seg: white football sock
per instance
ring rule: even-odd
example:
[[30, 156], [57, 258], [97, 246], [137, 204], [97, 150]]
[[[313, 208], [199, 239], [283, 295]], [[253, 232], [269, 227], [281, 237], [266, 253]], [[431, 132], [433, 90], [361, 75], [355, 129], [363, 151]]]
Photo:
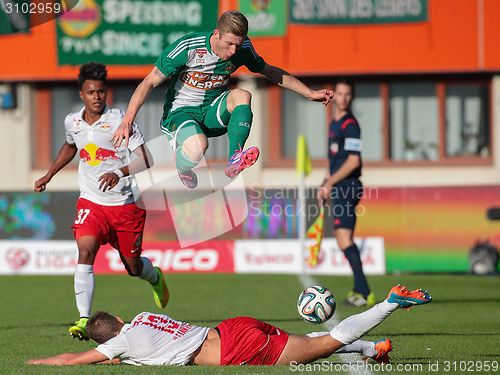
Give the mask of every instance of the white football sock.
[[81, 264], [77, 264], [76, 270], [74, 278], [74, 288], [77, 308], [79, 311], [80, 317], [90, 317], [91, 308], [94, 289], [94, 280], [93, 265]]
[[[377, 352], [374, 347], [375, 347], [375, 343], [373, 342], [361, 340], [357, 340], [352, 343], [344, 346], [336, 351], [335, 352], [336, 354], [347, 353], [361, 353], [366, 356], [371, 357], [376, 356]], [[327, 331], [322, 331], [320, 332], [312, 332], [305, 335], [312, 338], [316, 337], [326, 336], [331, 333]]]
[[152, 284], [156, 284], [158, 281], [159, 277], [153, 266], [153, 265], [149, 258], [144, 257], [140, 257], [143, 263], [143, 269], [140, 278], [147, 281]]
[[374, 357], [377, 353], [375, 349], [375, 343], [373, 342], [361, 340], [357, 340], [349, 344], [344, 346], [336, 351], [335, 350], [335, 354], [348, 353], [360, 353], [366, 356], [370, 357]]
[[378, 325], [390, 315], [394, 311], [400, 306], [396, 303], [390, 303], [386, 300], [376, 305], [370, 309], [362, 313], [354, 315], [342, 321], [329, 332], [332, 338], [345, 344], [351, 344], [362, 336], [370, 331]]

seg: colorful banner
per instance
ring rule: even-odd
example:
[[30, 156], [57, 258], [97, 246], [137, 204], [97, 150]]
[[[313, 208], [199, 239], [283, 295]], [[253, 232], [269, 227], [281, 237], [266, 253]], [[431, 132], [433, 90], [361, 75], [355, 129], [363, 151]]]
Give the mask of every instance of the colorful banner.
[[80, 0], [75, 8], [61, 16], [57, 20], [58, 56], [58, 63], [62, 65], [66, 64], [77, 65], [93, 61], [98, 61], [106, 64], [125, 65], [149, 65], [154, 63], [156, 59], [168, 45], [180, 37], [191, 32], [211, 30], [216, 25], [218, 8], [216, 2], [200, 0], [176, 0], [167, 1], [145, 0], [141, 1], [123, 0]]
[[[329, 238], [322, 241], [317, 265], [313, 267], [307, 267], [308, 246], [302, 249], [299, 241], [295, 240], [245, 240], [235, 241], [234, 256], [236, 273], [261, 273], [284, 274], [299, 274], [305, 272], [310, 274], [331, 275], [351, 275], [352, 271], [348, 262], [335, 239]], [[384, 240], [380, 237], [354, 238], [360, 250], [360, 254], [363, 265], [364, 273], [372, 275], [382, 275], [386, 273], [385, 261]], [[310, 240], [305, 245], [309, 245], [314, 242]]]
[[[254, 273], [295, 274], [303, 272], [301, 256], [305, 259], [308, 255], [306, 250], [301, 248], [297, 240], [239, 240], [235, 241], [213, 240], [181, 249], [176, 242], [144, 242], [142, 255], [149, 258], [155, 266], [159, 266], [165, 273]], [[74, 273], [78, 258], [78, 249], [75, 241], [0, 241], [0, 275], [70, 275]], [[351, 273], [349, 265], [334, 239], [324, 239], [317, 267], [306, 269], [307, 273], [334, 275], [347, 275]], [[385, 274], [384, 242], [382, 238], [371, 237], [362, 239], [355, 239], [360, 249], [364, 269], [367, 274]], [[106, 244], [99, 250], [94, 263], [94, 272], [98, 274], [119, 273], [124, 274], [126, 271], [117, 250]]]
[[303, 24], [372, 24], [416, 22], [428, 21], [428, 4], [427, 0], [291, 0], [290, 18], [291, 22]]
[[[164, 272], [171, 273], [196, 272], [197, 273], [234, 273], [233, 248], [234, 246], [233, 241], [210, 241], [184, 248], [180, 248], [177, 242], [148, 242], [143, 244], [143, 251], [142, 255], [149, 258], [155, 266], [159, 266]], [[126, 273], [118, 252], [118, 251], [108, 245], [100, 250], [96, 258], [94, 269], [96, 273]]]
[[29, 275], [67, 275], [74, 274], [77, 262], [78, 251], [77, 246], [75, 241], [0, 241], [0, 274]]
[[[0, 275], [10, 274], [29, 275], [69, 275], [74, 274], [78, 258], [78, 249], [75, 241], [0, 241]], [[163, 271], [170, 273], [184, 272], [211, 273], [234, 273], [233, 249], [234, 245], [233, 241], [209, 241], [204, 243], [181, 249], [176, 242], [147, 242], [143, 244], [143, 255], [151, 259], [154, 265], [161, 267]], [[99, 250], [94, 265], [94, 272], [98, 274], [117, 273], [127, 273], [119, 256], [118, 251], [106, 244]]]
[[239, 0], [239, 6], [240, 10], [247, 18], [249, 22], [249, 36], [253, 37], [258, 36], [283, 36], [286, 34], [287, 22], [287, 0]]

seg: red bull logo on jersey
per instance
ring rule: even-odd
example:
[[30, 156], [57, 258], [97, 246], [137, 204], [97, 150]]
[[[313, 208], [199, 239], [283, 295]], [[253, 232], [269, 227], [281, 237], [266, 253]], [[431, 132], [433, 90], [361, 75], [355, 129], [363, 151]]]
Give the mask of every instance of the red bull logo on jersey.
[[228, 85], [229, 75], [224, 75], [214, 74], [199, 72], [185, 72], [180, 76], [180, 80], [186, 85], [191, 87], [200, 89], [204, 90], [208, 90]]
[[111, 150], [102, 148], [94, 144], [90, 143], [85, 146], [84, 148], [80, 150], [80, 159], [86, 162], [88, 165], [95, 166], [99, 165], [102, 162], [111, 158], [118, 159], [118, 157], [115, 150]]

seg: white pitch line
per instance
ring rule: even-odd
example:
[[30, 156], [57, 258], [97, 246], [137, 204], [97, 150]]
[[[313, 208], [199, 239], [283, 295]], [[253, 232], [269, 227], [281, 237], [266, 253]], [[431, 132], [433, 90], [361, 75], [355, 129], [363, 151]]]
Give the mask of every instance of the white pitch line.
[[[355, 353], [349, 353], [345, 354], [338, 354], [343, 363], [349, 363], [354, 362], [363, 361], [362, 355]], [[314, 278], [307, 274], [301, 274], [299, 278], [302, 285], [304, 289], [311, 286], [319, 285]], [[323, 324], [329, 331], [335, 327], [340, 321], [339, 313], [336, 311], [333, 317], [324, 323]], [[367, 367], [363, 370], [359, 371], [349, 371], [350, 374], [354, 374], [359, 375], [359, 374], [366, 375], [372, 375], [372, 373]]]

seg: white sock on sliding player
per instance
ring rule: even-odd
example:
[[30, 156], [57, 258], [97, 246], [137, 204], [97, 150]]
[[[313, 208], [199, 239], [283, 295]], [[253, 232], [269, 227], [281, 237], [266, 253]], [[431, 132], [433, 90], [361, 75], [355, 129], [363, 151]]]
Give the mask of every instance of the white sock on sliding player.
[[357, 340], [362, 336], [370, 331], [378, 325], [390, 315], [394, 311], [400, 307], [397, 303], [390, 303], [386, 300], [376, 305], [370, 309], [362, 313], [351, 316], [342, 321], [329, 332], [332, 338], [345, 344], [350, 344]]

